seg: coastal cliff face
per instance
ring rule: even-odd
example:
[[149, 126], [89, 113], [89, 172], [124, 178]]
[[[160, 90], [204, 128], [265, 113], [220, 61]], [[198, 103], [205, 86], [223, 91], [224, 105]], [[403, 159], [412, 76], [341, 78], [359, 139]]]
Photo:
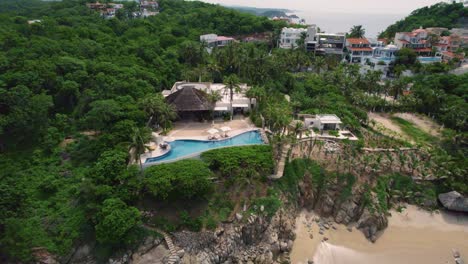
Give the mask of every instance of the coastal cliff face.
[[262, 264], [277, 263], [288, 259], [288, 253], [292, 248], [293, 242], [295, 238], [294, 230], [295, 216], [294, 212], [288, 212], [282, 208], [270, 219], [265, 216], [252, 214], [245, 219], [237, 218], [236, 222], [228, 224], [224, 224], [213, 231], [206, 231], [199, 233], [185, 231], [174, 234], [174, 242], [176, 246], [184, 249], [185, 253], [180, 263], [200, 263], [204, 264], [215, 263], [258, 263]]
[[[388, 224], [386, 215], [367, 205], [370, 198], [372, 203], [378, 203], [376, 196], [367, 197], [363, 185], [355, 184], [347, 196], [343, 195], [345, 187], [336, 182], [332, 182], [318, 190], [312, 183], [309, 177], [304, 177], [298, 186], [297, 200], [289, 204], [296, 204], [295, 206], [286, 204], [270, 218], [262, 210], [258, 215], [246, 212], [236, 215], [234, 222], [221, 224], [216, 230], [196, 232], [184, 231], [171, 233], [171, 237], [175, 246], [174, 252], [168, 249], [163, 239], [159, 238], [149, 238], [136, 250], [110, 260], [109, 263], [115, 264], [134, 263], [138, 264], [161, 263], [211, 264], [218, 263], [257, 263], [261, 264], [284, 263], [289, 263], [289, 254], [292, 248], [295, 237], [295, 221], [298, 210], [306, 209], [313, 210], [324, 219], [346, 225], [355, 225], [371, 241], [376, 241], [378, 232], [386, 228]], [[80, 248], [69, 263], [96, 263], [90, 259], [88, 254], [83, 254]]]
[[380, 212], [367, 205], [366, 199], [370, 199], [373, 204], [378, 203], [377, 199], [374, 195], [369, 198], [365, 197], [364, 187], [360, 185], [355, 186], [347, 196], [342, 195], [344, 187], [335, 182], [319, 190], [314, 190], [311, 182], [306, 180], [299, 184], [299, 190], [298, 199], [300, 207], [313, 210], [322, 217], [333, 219], [337, 223], [347, 225], [357, 222], [357, 226], [370, 241], [375, 242], [377, 239], [377, 233], [387, 227], [388, 221], [385, 213]]

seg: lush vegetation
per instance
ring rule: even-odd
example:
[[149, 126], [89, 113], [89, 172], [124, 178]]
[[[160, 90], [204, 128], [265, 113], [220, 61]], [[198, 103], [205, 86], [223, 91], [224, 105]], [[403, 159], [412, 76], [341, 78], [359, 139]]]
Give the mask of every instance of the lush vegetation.
[[[316, 163], [305, 159], [291, 161], [286, 167], [285, 176], [277, 183], [271, 184], [265, 178], [273, 172], [273, 160], [277, 158], [283, 142], [294, 143], [297, 133], [303, 133], [300, 127], [288, 134], [293, 115], [297, 113], [335, 113], [341, 118], [346, 128], [358, 135], [376, 134], [368, 126], [367, 111], [416, 111], [432, 116], [447, 127], [444, 137], [431, 149], [432, 161], [436, 164], [440, 190], [454, 189], [468, 194], [465, 157], [466, 147], [466, 76], [432, 75], [438, 69], [422, 70], [412, 79], [398, 78], [380, 85], [380, 72], [360, 73], [358, 66], [339, 63], [341, 59], [330, 56], [314, 56], [303, 49], [283, 50], [275, 48], [277, 34], [283, 23], [199, 2], [175, 0], [160, 0], [161, 14], [144, 19], [135, 19], [128, 16], [134, 6], [130, 4], [114, 19], [104, 19], [84, 5], [86, 1], [70, 0], [47, 2], [28, 0], [8, 0], [0, 2], [0, 202], [0, 249], [10, 261], [32, 262], [31, 248], [43, 247], [53, 254], [64, 256], [80, 241], [96, 241], [95, 250], [104, 260], [120, 249], [136, 246], [146, 232], [141, 226], [142, 221], [167, 229], [188, 228], [192, 230], [215, 227], [221, 221], [232, 219], [233, 210], [247, 204], [257, 213], [262, 206], [270, 217], [280, 207], [280, 195], [297, 192], [299, 181], [309, 178], [315, 188], [321, 188], [332, 180], [339, 182], [346, 198], [357, 179], [352, 176], [354, 164], [361, 163], [360, 174], [369, 171], [379, 160], [359, 159], [359, 152], [365, 141], [344, 145], [349, 158], [336, 165], [340, 173], [327, 172]], [[158, 92], [171, 87], [178, 80], [224, 82], [233, 90], [242, 82], [253, 86], [247, 96], [257, 99], [258, 107], [250, 114], [251, 120], [270, 129], [272, 145], [220, 149], [204, 153], [201, 160], [190, 160], [153, 167], [142, 172], [137, 165], [153, 130], [167, 133], [175, 116], [174, 109], [165, 104]], [[271, 32], [272, 40], [262, 43], [236, 43], [209, 53], [199, 41], [200, 34], [240, 35], [256, 32]], [[191, 205], [179, 210], [175, 216], [146, 214], [153, 208], [145, 205], [162, 206]], [[394, 147], [395, 140], [379, 135], [373, 143], [387, 142], [388, 147]], [[310, 141], [310, 153], [323, 145]], [[40, 23], [28, 24], [30, 19], [41, 19]], [[411, 82], [410, 96], [403, 93]], [[389, 169], [395, 157], [389, 156]], [[408, 170], [407, 166], [400, 165], [400, 171]], [[189, 211], [195, 204], [198, 212]], [[391, 96], [396, 100], [390, 102], [385, 98]]]
[[240, 176], [245, 177], [254, 178], [260, 176], [267, 176], [273, 173], [273, 165], [272, 151], [270, 146], [262, 145], [258, 146], [240, 147], [225, 148], [213, 150], [202, 153], [201, 158], [209, 164], [210, 169], [221, 172], [224, 177]]
[[151, 167], [145, 170], [145, 175], [144, 186], [152, 196], [162, 199], [185, 199], [189, 199], [195, 197], [202, 197], [212, 190], [213, 186], [210, 178], [212, 178], [212, 174], [207, 165], [201, 161], [197, 160], [184, 160], [179, 162], [167, 164], [163, 164]]
[[457, 3], [454, 1], [451, 3], [446, 3], [442, 2], [431, 6], [421, 8], [414, 11], [407, 17], [405, 19], [401, 20], [390, 26], [380, 34], [380, 37], [390, 39], [394, 37], [396, 32], [409, 32], [420, 27], [426, 28], [429, 27], [443, 27], [448, 28], [463, 27], [463, 23], [467, 22], [462, 20], [468, 16], [468, 9], [462, 5], [464, 3]]

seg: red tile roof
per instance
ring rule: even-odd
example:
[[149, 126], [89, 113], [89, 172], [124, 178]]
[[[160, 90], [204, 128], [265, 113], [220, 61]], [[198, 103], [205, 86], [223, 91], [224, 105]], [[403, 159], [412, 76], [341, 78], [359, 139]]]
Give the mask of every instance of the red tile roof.
[[353, 51], [372, 51], [372, 48], [370, 47], [363, 47], [357, 48], [353, 47], [349, 47], [350, 50]]
[[225, 41], [234, 40], [234, 38], [230, 37], [222, 36], [218, 36], [216, 40], [219, 41]]
[[415, 48], [414, 51], [419, 52], [432, 52], [432, 49], [430, 48]]
[[446, 51], [448, 52], [442, 52], [443, 55], [451, 58], [457, 58], [462, 59], [465, 57], [461, 54], [456, 54], [452, 52]]
[[365, 38], [349, 38], [345, 40], [347, 41], [347, 42], [351, 44], [370, 44], [370, 42]]
[[424, 29], [417, 29], [412, 31], [415, 33], [419, 33], [428, 32]]
[[379, 38], [378, 41], [380, 41], [384, 43], [384, 44], [388, 44], [388, 40], [384, 38]]

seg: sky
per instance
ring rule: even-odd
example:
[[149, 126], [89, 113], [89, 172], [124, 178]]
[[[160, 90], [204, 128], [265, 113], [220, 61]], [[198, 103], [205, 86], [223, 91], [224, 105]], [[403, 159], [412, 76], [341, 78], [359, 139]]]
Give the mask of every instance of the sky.
[[300, 17], [306, 19], [306, 23], [318, 25], [322, 30], [330, 33], [347, 32], [354, 25], [363, 25], [366, 30], [366, 37], [375, 37], [388, 26], [410, 14], [413, 10], [440, 2], [442, 0], [201, 0], [205, 2], [231, 6], [243, 6], [267, 8], [275, 8], [292, 10]]

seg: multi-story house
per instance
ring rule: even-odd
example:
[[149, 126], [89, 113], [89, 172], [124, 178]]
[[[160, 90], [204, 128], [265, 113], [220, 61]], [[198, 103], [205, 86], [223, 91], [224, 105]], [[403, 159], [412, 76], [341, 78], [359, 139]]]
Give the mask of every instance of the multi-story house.
[[301, 38], [303, 34], [307, 34], [307, 29], [303, 28], [288, 28], [286, 27], [282, 29], [279, 42], [279, 47], [285, 49], [290, 49], [297, 48], [299, 44], [298, 43], [298, 42]]
[[100, 12], [101, 16], [105, 18], [111, 18], [115, 17], [117, 10], [121, 9], [124, 7], [123, 4], [109, 3], [101, 3], [98, 2], [94, 3], [88, 3], [86, 4], [88, 8], [95, 10]]
[[317, 29], [316, 25], [311, 25], [307, 28], [306, 49], [307, 51], [311, 52], [327, 54], [343, 55], [343, 50], [345, 43], [345, 33], [339, 33], [336, 34], [332, 33], [319, 33]]
[[140, 0], [140, 16], [143, 17], [155, 16], [155, 15], [159, 14], [159, 6], [158, 2], [154, 1], [148, 1]]
[[346, 38], [344, 33], [318, 33], [316, 38], [318, 43], [318, 50], [326, 54], [333, 54], [342, 56], [343, 54], [343, 50], [345, 46]]
[[395, 44], [399, 49], [404, 48], [408, 48], [412, 49], [421, 56], [430, 56], [432, 52], [431, 44], [429, 38], [429, 34], [427, 30], [421, 28], [410, 32], [397, 32], [395, 36]]
[[349, 38], [347, 39], [346, 40], [346, 45], [345, 49], [347, 53], [347, 58], [349, 62], [354, 63], [364, 63], [368, 61], [369, 61], [373, 54], [373, 50], [369, 41], [365, 38]]

